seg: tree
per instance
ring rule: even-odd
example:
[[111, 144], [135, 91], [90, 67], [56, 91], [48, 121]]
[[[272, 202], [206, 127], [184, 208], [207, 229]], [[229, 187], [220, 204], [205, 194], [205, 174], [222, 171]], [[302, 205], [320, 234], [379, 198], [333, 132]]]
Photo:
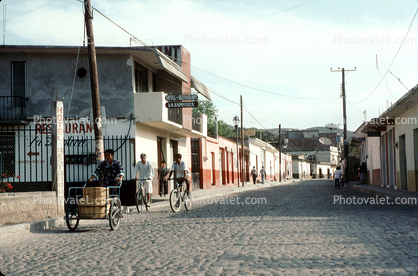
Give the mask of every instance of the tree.
[[[192, 112], [194, 117], [199, 116], [204, 113], [207, 117], [208, 121], [208, 135], [210, 136], [214, 136], [215, 134], [215, 119], [218, 115], [218, 110], [212, 101], [206, 100], [199, 100], [198, 98], [198, 107], [193, 108]], [[233, 133], [231, 129], [228, 124], [227, 124], [221, 120], [219, 121], [218, 122], [218, 135], [219, 135], [223, 137], [232, 137]]]
[[278, 141], [278, 134], [277, 136], [272, 133], [272, 132], [260, 129], [255, 129], [255, 137], [263, 141], [268, 142], [274, 142]]

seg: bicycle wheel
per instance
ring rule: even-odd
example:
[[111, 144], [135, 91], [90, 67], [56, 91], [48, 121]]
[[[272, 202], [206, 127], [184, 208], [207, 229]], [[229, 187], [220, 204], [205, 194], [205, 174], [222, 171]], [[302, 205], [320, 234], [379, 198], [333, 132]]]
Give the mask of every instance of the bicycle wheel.
[[138, 213], [142, 212], [142, 209], [144, 205], [144, 199], [142, 189], [139, 189], [135, 197], [136, 201], [136, 206]]
[[109, 215], [109, 223], [112, 230], [116, 230], [119, 227], [120, 223], [120, 218], [122, 218], [121, 207], [121, 202], [119, 198], [115, 197], [116, 198], [113, 198], [110, 206]]
[[70, 231], [75, 231], [78, 226], [79, 222], [78, 213], [78, 209], [76, 204], [67, 203], [66, 210], [66, 222], [67, 226]]
[[175, 189], [171, 191], [170, 196], [170, 206], [173, 212], [178, 212], [181, 208], [181, 196], [179, 195], [179, 191], [176, 189]]
[[189, 210], [191, 208], [192, 204], [192, 194], [193, 193], [189, 192], [189, 195], [184, 195], [184, 205], [186, 210]]

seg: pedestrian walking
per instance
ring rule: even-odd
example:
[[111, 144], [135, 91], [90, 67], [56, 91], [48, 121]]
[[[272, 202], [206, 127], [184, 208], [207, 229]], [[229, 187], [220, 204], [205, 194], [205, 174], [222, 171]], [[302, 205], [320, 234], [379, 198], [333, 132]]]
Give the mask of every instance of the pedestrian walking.
[[341, 168], [339, 165], [334, 173], [335, 186], [336, 190], [338, 186], [339, 190], [340, 188], [341, 190], [340, 181], [342, 174]]
[[253, 180], [253, 184], [256, 184], [256, 180], [258, 175], [257, 170], [256, 170], [254, 165], [252, 171], [251, 169], [251, 173]]
[[264, 184], [266, 176], [266, 172], [263, 166], [262, 169], [260, 171], [260, 175], [262, 180], [262, 184]]
[[153, 192], [152, 181], [154, 174], [154, 169], [152, 165], [149, 161], [146, 160], [147, 157], [145, 153], [140, 154], [141, 161], [140, 161], [136, 164], [135, 169], [136, 175], [135, 179], [138, 180], [140, 176], [142, 180], [143, 179], [144, 179], [143, 183], [145, 187], [147, 206], [150, 207], [151, 199], [151, 195]]
[[161, 161], [161, 165], [158, 170], [159, 188], [159, 194], [161, 198], [164, 194], [164, 196], [168, 194], [168, 182], [165, 178], [169, 172], [170, 171], [166, 166], [166, 165], [165, 161]]
[[362, 166], [361, 164], [359, 171], [360, 169], [360, 182], [358, 183], [362, 184], [365, 184], [366, 182], [367, 167], [365, 162], [362, 162]]

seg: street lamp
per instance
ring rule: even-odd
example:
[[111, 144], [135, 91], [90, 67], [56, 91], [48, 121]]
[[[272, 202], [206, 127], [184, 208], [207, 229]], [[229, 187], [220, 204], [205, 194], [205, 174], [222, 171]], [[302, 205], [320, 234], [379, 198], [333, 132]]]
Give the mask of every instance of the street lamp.
[[238, 127], [240, 120], [238, 116], [236, 115], [233, 119], [234, 124], [236, 132], [236, 139], [237, 155], [237, 169], [238, 175], [237, 173], [238, 177], [238, 188], [239, 186], [239, 182], [240, 184], [239, 177], [239, 156], [238, 139]]

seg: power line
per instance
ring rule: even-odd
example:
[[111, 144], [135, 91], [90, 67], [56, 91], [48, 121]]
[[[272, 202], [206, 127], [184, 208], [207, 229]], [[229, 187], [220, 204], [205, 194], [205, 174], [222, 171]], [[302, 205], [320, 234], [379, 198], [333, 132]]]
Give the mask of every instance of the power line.
[[414, 21], [418, 12], [418, 7], [414, 15], [406, 33], [399, 48], [398, 49], [393, 59], [383, 77], [374, 89], [367, 97], [362, 100], [358, 102], [353, 103], [355, 104], [360, 103], [364, 101], [370, 97], [377, 89], [380, 85], [388, 73], [395, 60], [401, 49], [408, 35]]
[[224, 29], [233, 27], [238, 26], [244, 24], [262, 19], [276, 15], [284, 12], [289, 11], [316, 1], [317, 0], [312, 0], [307, 2], [306, 2], [277, 12], [267, 15], [252, 19], [238, 23], [231, 25], [226, 26], [212, 29], [193, 33], [191, 34], [183, 35], [179, 35], [161, 38], [153, 39], [149, 39], [152, 40], [152, 41], [166, 39], [179, 37], [190, 36], [209, 32]]
[[[196, 69], [206, 73], [224, 80], [235, 84], [246, 88], [264, 93], [290, 98], [309, 100], [320, 100], [319, 98], [315, 98], [297, 97], [263, 90], [245, 85], [225, 78], [209, 72], [182, 61], [182, 63], [190, 66]], [[165, 59], [169, 59], [166, 55], [162, 55], [154, 48], [150, 46], [143, 41], [139, 39], [112, 20], [97, 9], [93, 7], [92, 9], [95, 10], [105, 18], [124, 32], [130, 36], [133, 40], [138, 42], [157, 54], [161, 57]], [[313, 0], [309, 2], [306, 2], [309, 3], [317, 0]], [[226, 99], [229, 101], [234, 102], [228, 99]], [[79, 0], [75, 0], [80, 2], [82, 2]], [[222, 96], [218, 95], [219, 96], [223, 98]], [[171, 58], [170, 61], [172, 61]]]
[[244, 108], [253, 119], [265, 130], [268, 130], [254, 117], [246, 107], [247, 106], [243, 105]]
[[[58, 1], [59, 0], [54, 0], [50, 2], [47, 2], [49, 3], [43, 5], [36, 8], [23, 13], [12, 18], [5, 20], [4, 22], [6, 22], [10, 21], [19, 17], [27, 14], [39, 9], [44, 7], [54, 2]], [[0, 24], [3, 24], [3, 21], [2, 23]]]
[[297, 99], [310, 100], [322, 100], [319, 98], [313, 98], [301, 97], [291, 96], [283, 94], [277, 93], [272, 92], [256, 88], [246, 85], [230, 80], [212, 73], [208, 72], [207, 71], [194, 66], [189, 64], [192, 67], [206, 73], [216, 77], [232, 83], [246, 88], [260, 92], [274, 95], [284, 97]]

